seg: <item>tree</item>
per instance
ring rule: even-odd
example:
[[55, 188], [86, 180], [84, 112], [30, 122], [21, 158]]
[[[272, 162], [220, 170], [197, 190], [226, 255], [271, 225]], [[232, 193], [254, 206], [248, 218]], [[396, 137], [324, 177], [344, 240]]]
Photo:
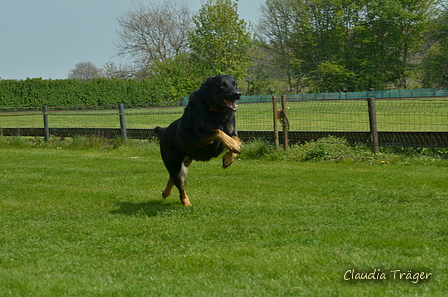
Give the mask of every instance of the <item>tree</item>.
[[262, 8], [258, 36], [275, 57], [274, 60], [278, 66], [284, 69], [286, 77], [292, 91], [294, 84], [298, 92], [302, 87], [315, 88], [315, 84], [322, 84], [321, 72], [318, 66], [322, 63], [336, 64], [342, 43], [341, 39], [343, 28], [339, 23], [341, 23], [341, 0], [267, 0]]
[[448, 44], [447, 40], [441, 40], [430, 47], [421, 64], [423, 80], [422, 82], [424, 87], [427, 87], [443, 89], [448, 87], [448, 53], [446, 49], [446, 45]]
[[198, 88], [198, 86], [202, 83], [204, 77], [212, 76], [213, 74], [208, 67], [200, 67], [205, 65], [196, 60], [194, 56], [187, 54], [180, 54], [173, 58], [170, 58], [163, 62], [156, 62], [148, 68], [149, 76], [148, 76], [154, 83], [154, 84], [162, 87], [169, 91], [170, 95], [170, 101], [174, 101], [179, 100], [183, 97], [188, 97], [191, 92]]
[[337, 64], [338, 63], [322, 62], [317, 68], [318, 75], [317, 75], [320, 79], [320, 84], [314, 84], [313, 92], [347, 92], [353, 89], [354, 79], [354, 74], [345, 67]]
[[290, 93], [296, 84], [294, 81], [294, 76], [300, 82], [300, 76], [296, 76], [293, 71], [291, 62], [294, 58], [292, 54], [290, 39], [293, 32], [293, 27], [295, 14], [290, 5], [285, 1], [279, 1], [267, 0], [260, 8], [261, 17], [257, 27], [257, 36], [260, 42], [261, 47], [267, 52], [265, 56], [270, 56], [273, 64], [269, 67], [271, 68], [275, 65], [278, 71], [277, 74], [279, 79], [286, 78]]
[[103, 77], [109, 79], [113, 78], [124, 79], [128, 79], [133, 77], [133, 72], [130, 66], [121, 64], [117, 66], [114, 62], [109, 62], [105, 64], [101, 70], [101, 77]]
[[137, 4], [130, 10], [117, 18], [119, 29], [117, 30], [118, 38], [117, 46], [119, 55], [129, 55], [136, 61], [145, 65], [149, 65], [155, 62], [164, 61], [177, 55], [189, 51], [188, 42], [188, 31], [193, 30], [192, 13], [185, 4], [179, 4], [173, 3], [169, 0], [166, 0], [162, 3], [155, 4], [151, 3], [147, 6], [141, 4]]
[[75, 65], [75, 68], [70, 70], [68, 74], [68, 78], [71, 79], [76, 79], [82, 81], [90, 81], [100, 76], [100, 69], [95, 66], [92, 62], [80, 62]]
[[379, 89], [386, 88], [387, 84], [393, 84], [400, 88], [407, 88], [407, 73], [412, 69], [413, 65], [409, 63], [411, 55], [422, 50], [423, 41], [423, 37], [428, 31], [428, 26], [437, 4], [435, 0], [383, 0], [381, 1], [368, 1], [365, 7], [365, 16], [361, 24], [365, 28], [362, 46], [365, 54], [364, 60], [369, 66], [369, 72], [373, 74], [375, 79], [373, 87]]
[[[414, 66], [410, 62], [411, 56], [422, 50], [423, 35], [427, 32], [428, 25], [438, 0], [308, 0], [266, 0], [262, 16], [263, 36], [268, 36], [268, 45], [275, 50], [271, 51], [277, 56], [275, 60], [291, 71], [299, 81], [311, 90], [357, 90], [384, 89], [392, 85], [402, 88], [407, 86], [407, 76]], [[341, 82], [340, 87], [336, 86], [334, 82]], [[333, 80], [331, 77], [332, 73], [336, 75]]]
[[197, 29], [190, 32], [189, 40], [191, 48], [196, 56], [210, 67], [217, 74], [228, 74], [233, 76], [237, 79], [243, 78], [249, 68], [252, 64], [251, 49], [253, 45], [252, 33], [250, 33], [248, 24], [243, 20], [239, 19], [237, 1], [229, 0], [207, 0], [200, 9], [198, 14], [192, 17]]
[[423, 87], [440, 88], [448, 88], [448, 11], [448, 6], [444, 5], [441, 10], [439, 15], [432, 22], [432, 31], [426, 36], [428, 49], [420, 65], [422, 78]]

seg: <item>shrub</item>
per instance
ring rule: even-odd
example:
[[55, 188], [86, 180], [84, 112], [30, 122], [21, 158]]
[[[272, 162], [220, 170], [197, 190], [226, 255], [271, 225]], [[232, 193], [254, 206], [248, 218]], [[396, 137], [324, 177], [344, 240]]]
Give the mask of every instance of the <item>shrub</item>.
[[271, 145], [264, 141], [260, 140], [254, 140], [244, 144], [242, 158], [254, 159], [263, 158], [276, 161], [284, 160], [289, 161], [299, 161], [303, 162], [308, 161], [326, 162], [349, 161], [366, 161], [371, 162], [375, 160], [375, 156], [367, 146], [352, 146], [344, 138], [340, 138], [329, 136], [318, 140], [306, 142], [305, 144], [298, 144], [292, 145], [289, 149], [285, 151], [281, 148], [276, 149]]
[[85, 82], [73, 79], [59, 80], [44, 80], [40, 78], [35, 78], [18, 81], [12, 80], [0, 80], [0, 106], [14, 107], [27, 106], [84, 106], [113, 105], [118, 103], [135, 104], [147, 103], [156, 104], [171, 101], [181, 101], [181, 96], [176, 93], [170, 94], [171, 85], [167, 82], [163, 84], [155, 80], [145, 79], [138, 81], [132, 79], [127, 80], [96, 78], [89, 82]]
[[325, 162], [332, 161], [351, 160], [354, 156], [352, 148], [346, 140], [342, 138], [338, 138], [331, 136], [323, 138], [316, 141], [312, 141], [308, 142], [303, 145], [296, 147], [300, 153], [302, 161], [321, 161]]
[[258, 159], [262, 157], [265, 157], [273, 151], [273, 147], [265, 141], [260, 139], [256, 139], [244, 144], [243, 149], [243, 151], [241, 157], [243, 158], [254, 159]]

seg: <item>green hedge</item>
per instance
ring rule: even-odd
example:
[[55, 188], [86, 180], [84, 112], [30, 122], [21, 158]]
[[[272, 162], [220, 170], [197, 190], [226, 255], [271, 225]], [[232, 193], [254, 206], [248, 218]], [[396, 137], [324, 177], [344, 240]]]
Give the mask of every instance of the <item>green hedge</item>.
[[97, 78], [89, 82], [69, 79], [63, 80], [46, 80], [39, 78], [35, 78], [18, 81], [14, 80], [0, 80], [0, 106], [65, 106], [69, 105], [76, 106], [87, 106], [110, 105], [119, 103], [132, 104], [150, 103], [157, 104], [174, 101], [180, 101], [181, 97], [178, 98], [172, 91], [172, 86], [149, 79], [140, 80], [142, 81]]

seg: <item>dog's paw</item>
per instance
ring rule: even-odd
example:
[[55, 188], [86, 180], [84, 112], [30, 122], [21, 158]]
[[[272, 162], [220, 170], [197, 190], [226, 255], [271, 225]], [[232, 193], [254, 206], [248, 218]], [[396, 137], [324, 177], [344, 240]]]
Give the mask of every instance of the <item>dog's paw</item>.
[[162, 191], [162, 198], [164, 198], [164, 199], [168, 197], [172, 194], [172, 190], [168, 190], [166, 189]]
[[228, 150], [232, 152], [237, 154], [241, 154], [242, 150], [241, 148], [241, 144], [235, 141], [233, 142], [235, 143], [231, 143], [228, 147]]
[[192, 205], [189, 200], [187, 201], [182, 201], [183, 205], [183, 206], [188, 207], [192, 206]]
[[237, 154], [241, 154], [242, 152], [242, 143], [240, 139], [236, 136], [233, 136], [232, 139], [233, 139], [235, 144], [234, 145], [234, 149], [232, 149], [230, 150]]
[[222, 168], [226, 169], [227, 168], [233, 163], [233, 162], [226, 159], [223, 159], [222, 166]]
[[192, 206], [192, 204], [191, 204], [189, 199], [185, 192], [186, 191], [184, 191], [180, 193], [180, 199], [183, 205], [186, 206]]
[[229, 166], [233, 163], [226, 164], [225, 165], [223, 161], [223, 165], [222, 168], [225, 169], [229, 167], [231, 167]]
[[227, 151], [227, 153], [223, 156], [222, 161], [222, 166], [224, 169], [230, 166], [236, 158], [237, 154], [232, 152], [233, 151]]

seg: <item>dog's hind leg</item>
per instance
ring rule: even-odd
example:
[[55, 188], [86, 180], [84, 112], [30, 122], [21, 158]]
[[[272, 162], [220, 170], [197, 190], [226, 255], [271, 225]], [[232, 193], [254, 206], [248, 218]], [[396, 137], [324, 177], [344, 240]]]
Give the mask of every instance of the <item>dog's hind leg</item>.
[[188, 163], [182, 162], [181, 167], [179, 173], [174, 177], [173, 175], [171, 178], [173, 181], [174, 185], [178, 188], [180, 195], [180, 199], [183, 205], [185, 206], [189, 206], [193, 205], [190, 202], [188, 197], [186, 193], [186, 182], [187, 166], [191, 164], [191, 161], [187, 162]]
[[192, 160], [189, 156], [181, 159], [177, 158], [173, 160], [166, 161], [166, 166], [170, 174], [170, 178], [165, 189], [162, 193], [162, 197], [165, 198], [169, 196], [172, 192], [173, 185], [178, 188], [180, 195], [180, 200], [184, 206], [192, 206], [186, 193], [186, 182], [185, 182], [187, 171], [187, 167], [191, 164]]
[[162, 192], [162, 197], [165, 198], [169, 197], [172, 193], [172, 191], [174, 184], [171, 178], [170, 177], [166, 187]]
[[175, 186], [179, 189], [180, 195], [180, 199], [183, 205], [186, 206], [192, 206], [186, 193], [186, 177], [188, 169], [188, 168], [191, 164], [193, 160], [190, 156], [186, 156], [183, 161], [181, 168], [181, 169], [178, 175], [179, 179], [179, 186]]

